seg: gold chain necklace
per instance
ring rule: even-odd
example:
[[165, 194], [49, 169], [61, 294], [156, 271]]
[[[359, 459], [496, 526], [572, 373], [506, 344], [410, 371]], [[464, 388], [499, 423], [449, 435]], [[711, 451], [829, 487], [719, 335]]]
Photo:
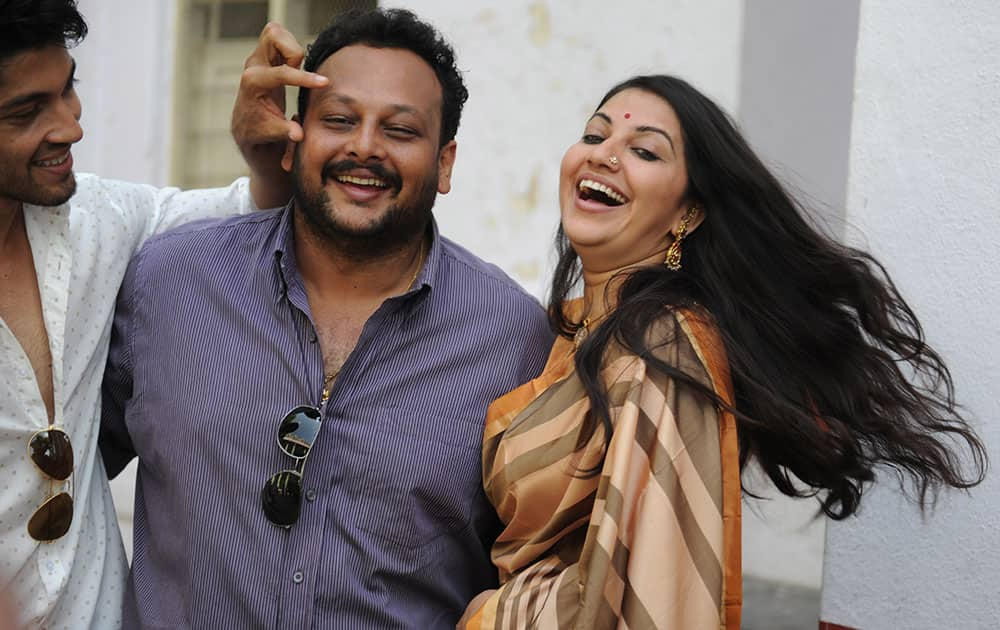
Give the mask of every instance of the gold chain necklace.
[[577, 348], [582, 344], [589, 334], [590, 318], [584, 318], [580, 323], [574, 335], [573, 339], [574, 347]]
[[321, 396], [320, 407], [323, 407], [330, 397], [330, 386], [332, 382], [339, 374], [341, 372], [342, 366], [332, 373], [324, 376], [323, 386]]
[[425, 239], [421, 240], [419, 253], [418, 253], [416, 269], [410, 279], [407, 287], [404, 292], [410, 291], [413, 287], [416, 279], [422, 268], [424, 260]]
[[[331, 391], [331, 385], [343, 369], [343, 363], [340, 367], [330, 374], [324, 376], [323, 384], [320, 402], [320, 407], [326, 404], [329, 399]], [[407, 292], [412, 289], [416, 279], [423, 266], [425, 251], [425, 243], [422, 239], [418, 255], [416, 268], [408, 283], [407, 289], [403, 292]]]
[[574, 334], [573, 338], [574, 348], [578, 349], [581, 344], [586, 340], [590, 333], [590, 329], [591, 325], [597, 326], [606, 319], [609, 313], [605, 312], [597, 315], [596, 317], [584, 317], [579, 324]]

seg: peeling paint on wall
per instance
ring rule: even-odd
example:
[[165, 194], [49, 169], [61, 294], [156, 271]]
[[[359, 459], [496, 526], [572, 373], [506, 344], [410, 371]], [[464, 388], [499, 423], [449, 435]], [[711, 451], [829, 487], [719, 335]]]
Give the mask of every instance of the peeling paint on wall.
[[543, 1], [539, 0], [529, 7], [529, 16], [531, 20], [530, 40], [534, 44], [539, 47], [547, 45], [552, 40], [551, 15], [547, 6]]
[[595, 54], [594, 61], [594, 66], [597, 71], [603, 72], [607, 70], [608, 64], [603, 53], [599, 51]]
[[531, 260], [529, 261], [516, 263], [513, 267], [512, 270], [518, 281], [527, 284], [532, 284], [539, 280], [541, 269], [541, 265], [538, 260]]
[[520, 215], [529, 215], [534, 214], [537, 208], [539, 193], [539, 167], [533, 170], [527, 189], [522, 193], [515, 194], [510, 197], [510, 204], [513, 210]]
[[[551, 269], [552, 236], [558, 223], [559, 162], [568, 145], [576, 142], [601, 96], [611, 85], [640, 72], [674, 72], [704, 86], [727, 107], [733, 104], [737, 93], [743, 0], [622, 0], [609, 16], [606, 0], [579, 0], [571, 3], [552, 0], [516, 0], [504, 4], [479, 0], [458, 3], [447, 0], [431, 0], [415, 3], [399, 0], [397, 6], [407, 6], [436, 24], [454, 44], [470, 93], [458, 138], [459, 154], [452, 193], [439, 197], [434, 211], [443, 232], [508, 272], [539, 298], [547, 291], [546, 277]], [[538, 266], [537, 276], [514, 269], [531, 261]]]

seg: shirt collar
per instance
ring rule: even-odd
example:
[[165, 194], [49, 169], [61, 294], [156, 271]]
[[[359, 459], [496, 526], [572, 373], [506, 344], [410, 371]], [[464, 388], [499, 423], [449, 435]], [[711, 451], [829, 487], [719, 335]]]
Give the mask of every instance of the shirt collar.
[[275, 292], [278, 302], [287, 295], [294, 285], [302, 289], [301, 279], [297, 267], [295, 256], [292, 215], [292, 204], [295, 202], [291, 201], [281, 210], [277, 229], [273, 234], [270, 249], [272, 253], [275, 276]]
[[56, 206], [41, 206], [25, 203], [22, 206], [26, 230], [33, 230], [49, 230], [54, 229], [63, 234], [68, 228], [70, 221], [71, 205], [68, 201]]
[[423, 262], [422, 267], [413, 284], [411, 291], [417, 291], [426, 286], [432, 289], [437, 279], [438, 272], [442, 257], [442, 248], [440, 236], [436, 220], [432, 217], [428, 229], [430, 240], [430, 246]]
[[[274, 260], [276, 297], [279, 301], [290, 293], [300, 292], [305, 296], [304, 287], [297, 266], [295, 255], [292, 200], [281, 212], [280, 220], [271, 245]], [[437, 222], [432, 216], [428, 229], [430, 236], [430, 248], [410, 290], [400, 296], [406, 300], [407, 317], [417, 310], [417, 306], [422, 303], [424, 298], [433, 288], [437, 280], [443, 256], [443, 250]]]

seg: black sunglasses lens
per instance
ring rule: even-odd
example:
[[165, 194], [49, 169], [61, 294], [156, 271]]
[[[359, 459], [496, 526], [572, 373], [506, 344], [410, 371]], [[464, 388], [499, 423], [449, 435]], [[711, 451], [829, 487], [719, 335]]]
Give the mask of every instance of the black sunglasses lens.
[[72, 474], [74, 461], [72, 447], [68, 435], [60, 429], [49, 429], [35, 433], [29, 443], [30, 457], [42, 472], [55, 480], [64, 481]]
[[265, 515], [272, 523], [284, 527], [289, 527], [295, 523], [299, 517], [301, 497], [301, 477], [294, 471], [285, 470], [277, 473], [270, 478], [265, 485], [262, 492], [262, 504]]
[[313, 407], [301, 406], [293, 409], [284, 417], [279, 426], [278, 433], [278, 441], [281, 448], [287, 455], [297, 459], [303, 458], [313, 444], [319, 432], [321, 423], [319, 410]]
[[50, 498], [35, 510], [28, 522], [27, 528], [30, 536], [36, 540], [46, 542], [55, 540], [66, 534], [71, 524], [73, 513], [73, 501], [69, 494], [64, 492]]

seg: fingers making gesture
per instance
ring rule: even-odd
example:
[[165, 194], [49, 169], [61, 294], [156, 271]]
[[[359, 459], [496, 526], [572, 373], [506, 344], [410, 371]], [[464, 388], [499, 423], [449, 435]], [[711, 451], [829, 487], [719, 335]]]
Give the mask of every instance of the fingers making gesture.
[[299, 69], [305, 57], [305, 50], [291, 33], [278, 23], [272, 22], [266, 25], [262, 31], [256, 47], [245, 63], [231, 120], [231, 133], [251, 172], [251, 191], [258, 207], [270, 207], [282, 205], [291, 197], [290, 175], [281, 168], [281, 159], [289, 141], [300, 142], [303, 136], [302, 128], [296, 120], [286, 116], [285, 87], [320, 88], [329, 83], [326, 77]]

